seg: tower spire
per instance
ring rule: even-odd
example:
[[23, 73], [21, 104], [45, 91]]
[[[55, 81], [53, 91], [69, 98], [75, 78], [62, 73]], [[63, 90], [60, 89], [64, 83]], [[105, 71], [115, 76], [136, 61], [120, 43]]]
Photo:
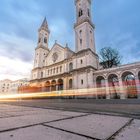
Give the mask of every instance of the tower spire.
[[42, 23], [41, 27], [44, 27], [48, 28], [48, 24], [46, 18], [47, 17], [45, 17]]
[[46, 16], [43, 21], [39, 30], [41, 30], [42, 29], [47, 31], [50, 32], [48, 26], [48, 22], [47, 24]]

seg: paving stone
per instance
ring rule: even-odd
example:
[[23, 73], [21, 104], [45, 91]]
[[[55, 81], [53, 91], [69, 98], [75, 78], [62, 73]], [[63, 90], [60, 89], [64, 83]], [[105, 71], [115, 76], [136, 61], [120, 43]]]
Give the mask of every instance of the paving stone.
[[129, 124], [131, 125], [126, 127], [115, 137], [115, 140], [140, 140], [140, 120], [135, 120], [131, 123], [133, 124]]
[[54, 116], [47, 114], [49, 115], [43, 114], [39, 115], [35, 115], [21, 116], [8, 118], [4, 118], [0, 119], [0, 131], [11, 129], [15, 128], [20, 127], [31, 125], [37, 124], [45, 122], [47, 122], [60, 119], [67, 118], [64, 116]]
[[[3, 116], [0, 119], [0, 131], [7, 130], [15, 128], [20, 127], [31, 125], [37, 124], [45, 122], [49, 122], [52, 121], [66, 118], [70, 117], [77, 116], [85, 114], [86, 113], [78, 113], [74, 112], [62, 111], [53, 110], [43, 109], [33, 108], [33, 111], [31, 107], [26, 107], [26, 111], [25, 112], [25, 108], [20, 107], [18, 108], [11, 106], [10, 105], [9, 108], [11, 107], [11, 109], [10, 111], [6, 111], [6, 113], [1, 113], [4, 111], [0, 111], [1, 116]], [[16, 108], [13, 112], [12, 108]]]
[[117, 117], [112, 116], [98, 115], [94, 114], [96, 115], [91, 115], [75, 118], [68, 120], [64, 120], [56, 122], [49, 123], [45, 124], [51, 126], [58, 128], [72, 132], [74, 132], [95, 138], [102, 139], [106, 139], [112, 135], [117, 131], [129, 121], [131, 120], [129, 118]]
[[0, 133], [0, 140], [87, 140], [87, 138], [73, 134], [66, 132], [50, 128], [43, 126], [32, 126], [34, 127], [30, 127], [16, 130], [2, 133]]

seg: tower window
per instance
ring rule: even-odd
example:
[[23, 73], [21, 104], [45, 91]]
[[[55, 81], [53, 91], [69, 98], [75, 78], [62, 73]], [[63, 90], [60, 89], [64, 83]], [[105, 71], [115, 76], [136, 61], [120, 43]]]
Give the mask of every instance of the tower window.
[[47, 43], [47, 38], [44, 38], [44, 43]]
[[39, 38], [38, 43], [40, 43], [41, 42], [41, 38]]
[[83, 60], [81, 58], [81, 64], [83, 64]]
[[82, 39], [80, 39], [80, 45], [82, 45]]
[[90, 10], [88, 8], [88, 15], [90, 18]]
[[82, 35], [82, 30], [80, 30], [79, 32], [80, 34], [80, 38]]
[[83, 14], [83, 10], [80, 9], [79, 12], [79, 16], [80, 18]]
[[83, 85], [83, 78], [81, 81], [81, 85]]

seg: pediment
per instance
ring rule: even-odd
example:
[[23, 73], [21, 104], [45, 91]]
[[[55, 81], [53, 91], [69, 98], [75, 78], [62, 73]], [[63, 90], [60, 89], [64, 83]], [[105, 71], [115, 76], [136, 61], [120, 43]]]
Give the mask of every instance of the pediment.
[[51, 65], [59, 62], [64, 60], [65, 58], [65, 48], [64, 48], [60, 45], [56, 43], [55, 43], [51, 50], [50, 51], [46, 59], [46, 63], [47, 65]]

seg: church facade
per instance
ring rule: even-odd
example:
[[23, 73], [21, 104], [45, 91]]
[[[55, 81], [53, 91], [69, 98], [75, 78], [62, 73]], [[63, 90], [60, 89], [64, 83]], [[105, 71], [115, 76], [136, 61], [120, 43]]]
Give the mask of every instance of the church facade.
[[[114, 94], [112, 95], [110, 86], [116, 86], [117, 84], [122, 87], [125, 81], [131, 76], [132, 79], [135, 80], [136, 97], [138, 97], [139, 90], [140, 72], [140, 63], [136, 63], [127, 65], [123, 65], [119, 67], [102, 70], [100, 66], [98, 54], [96, 52], [94, 34], [95, 27], [92, 22], [91, 13], [91, 0], [75, 0], [76, 12], [76, 23], [74, 24], [75, 36], [75, 51], [73, 51], [69, 48], [67, 44], [64, 47], [57, 42], [56, 41], [50, 50], [48, 44], [51, 31], [49, 29], [46, 18], [44, 20], [41, 26], [38, 31], [38, 42], [37, 46], [35, 50], [34, 67], [31, 74], [31, 80], [30, 82], [31, 86], [40, 86], [45, 87], [44, 91], [56, 91], [61, 90], [82, 89], [86, 89], [95, 88], [97, 90], [102, 88], [104, 95], [96, 96], [98, 98], [114, 98]], [[123, 99], [129, 97], [125, 88], [125, 95], [121, 93], [124, 89], [120, 88], [120, 91], [115, 92], [115, 96]], [[109, 85], [109, 82], [114, 81], [112, 80], [116, 79], [116, 85]]]

